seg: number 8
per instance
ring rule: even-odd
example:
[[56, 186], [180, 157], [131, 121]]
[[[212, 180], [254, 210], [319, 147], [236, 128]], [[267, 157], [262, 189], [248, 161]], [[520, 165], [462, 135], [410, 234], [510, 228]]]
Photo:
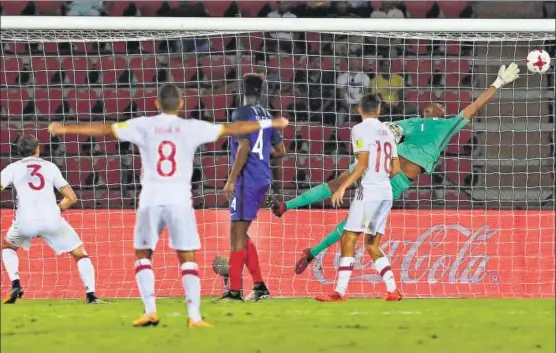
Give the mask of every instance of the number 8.
[[[164, 140], [160, 143], [158, 147], [158, 152], [159, 158], [157, 162], [157, 171], [160, 176], [166, 177], [170, 177], [174, 175], [177, 168], [177, 164], [175, 159], [176, 153], [176, 145], [171, 141]], [[165, 172], [162, 168], [163, 161], [169, 161], [171, 164], [171, 168], [169, 172]], [[170, 147], [170, 153], [165, 155], [164, 149], [165, 145]]]

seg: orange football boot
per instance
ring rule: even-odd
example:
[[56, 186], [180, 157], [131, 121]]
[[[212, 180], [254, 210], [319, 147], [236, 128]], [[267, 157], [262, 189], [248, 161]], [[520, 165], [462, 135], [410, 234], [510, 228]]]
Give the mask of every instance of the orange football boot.
[[159, 324], [159, 320], [156, 312], [148, 315], [145, 314], [139, 318], [133, 321], [133, 326], [135, 327], [139, 327], [156, 326]]
[[387, 292], [387, 293], [384, 298], [385, 301], [400, 301], [404, 298], [398, 288], [393, 292]]
[[212, 325], [202, 320], [195, 322], [193, 320], [189, 319], [188, 322], [188, 326], [189, 328], [194, 327], [209, 328], [213, 327]]
[[320, 295], [314, 298], [318, 301], [323, 302], [343, 302], [347, 301], [347, 297], [344, 295], [343, 297], [340, 293], [336, 292], [331, 293], [333, 294]]

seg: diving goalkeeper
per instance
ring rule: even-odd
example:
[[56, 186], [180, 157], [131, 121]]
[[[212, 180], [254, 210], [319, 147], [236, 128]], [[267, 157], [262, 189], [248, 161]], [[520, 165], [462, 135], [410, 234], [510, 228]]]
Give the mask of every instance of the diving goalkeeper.
[[[450, 119], [444, 119], [444, 108], [439, 104], [429, 104], [423, 111], [424, 118], [415, 117], [394, 123], [389, 125], [393, 132], [401, 138], [397, 146], [401, 170], [402, 171], [391, 178], [391, 182], [394, 200], [399, 198], [412, 184], [419, 174], [432, 172], [442, 152], [453, 136], [468, 124], [485, 105], [493, 99], [500, 88], [516, 80], [519, 76], [519, 68], [514, 62], [507, 67], [504, 65], [500, 67], [497, 78], [492, 85], [475, 100], [455, 117]], [[277, 217], [281, 217], [286, 211], [299, 208], [309, 204], [330, 198], [350, 172], [345, 170], [338, 178], [310, 189], [293, 199], [284, 203], [276, 200], [272, 200], [272, 210]], [[318, 254], [340, 240], [345, 223], [343, 221], [315, 247], [303, 250], [302, 258], [296, 263], [295, 272], [300, 275]], [[350, 165], [350, 170], [354, 167]]]

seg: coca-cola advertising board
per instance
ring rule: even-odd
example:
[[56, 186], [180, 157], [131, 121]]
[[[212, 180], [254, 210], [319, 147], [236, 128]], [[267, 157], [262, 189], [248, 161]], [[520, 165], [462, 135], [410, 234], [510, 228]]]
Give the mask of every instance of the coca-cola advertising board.
[[[392, 268], [401, 289], [406, 297], [555, 297], [555, 213], [551, 211], [394, 210], [391, 214], [382, 247], [391, 260]], [[294, 265], [303, 249], [316, 244], [346, 216], [346, 210], [301, 210], [288, 212], [282, 219], [276, 219], [267, 211], [262, 211], [257, 222], [253, 223], [249, 233], [257, 245], [264, 277], [275, 296], [313, 296], [333, 289], [339, 257], [338, 245], [333, 246], [319, 255], [303, 275], [294, 275]], [[80, 234], [96, 267], [98, 294], [107, 297], [137, 297], [133, 267], [133, 229], [135, 222], [134, 212], [127, 210], [75, 210], [63, 214]], [[40, 239], [35, 239], [29, 253], [20, 250], [20, 271], [27, 298], [68, 298], [83, 297], [82, 286], [74, 261], [67, 255], [57, 257]], [[223, 280], [212, 272], [211, 263], [216, 256], [229, 256], [229, 213], [225, 210], [198, 210], [197, 215], [198, 227], [204, 248], [198, 253], [204, 295], [219, 295], [223, 289]], [[176, 256], [167, 245], [167, 238], [164, 233], [155, 252], [153, 263], [157, 280], [158, 296], [179, 296], [183, 294]], [[375, 270], [361, 240], [358, 246], [355, 268], [349, 288], [349, 296], [378, 297], [384, 293], [385, 288]], [[4, 235], [12, 220], [13, 211], [3, 209], [1, 215], [1, 227]], [[9, 280], [3, 270], [2, 275], [2, 290], [9, 288]], [[251, 287], [248, 271], [244, 270], [245, 288]]]

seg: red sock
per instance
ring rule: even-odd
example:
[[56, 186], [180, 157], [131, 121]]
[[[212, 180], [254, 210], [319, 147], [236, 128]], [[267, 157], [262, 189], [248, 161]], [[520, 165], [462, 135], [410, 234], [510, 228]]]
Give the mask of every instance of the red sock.
[[246, 244], [246, 265], [252, 277], [254, 283], [262, 283], [263, 279], [261, 273], [258, 255], [256, 248], [253, 242], [249, 239], [247, 239]]
[[242, 291], [242, 274], [246, 256], [246, 251], [244, 250], [239, 251], [231, 252], [230, 256], [229, 267], [229, 289], [233, 291]]

